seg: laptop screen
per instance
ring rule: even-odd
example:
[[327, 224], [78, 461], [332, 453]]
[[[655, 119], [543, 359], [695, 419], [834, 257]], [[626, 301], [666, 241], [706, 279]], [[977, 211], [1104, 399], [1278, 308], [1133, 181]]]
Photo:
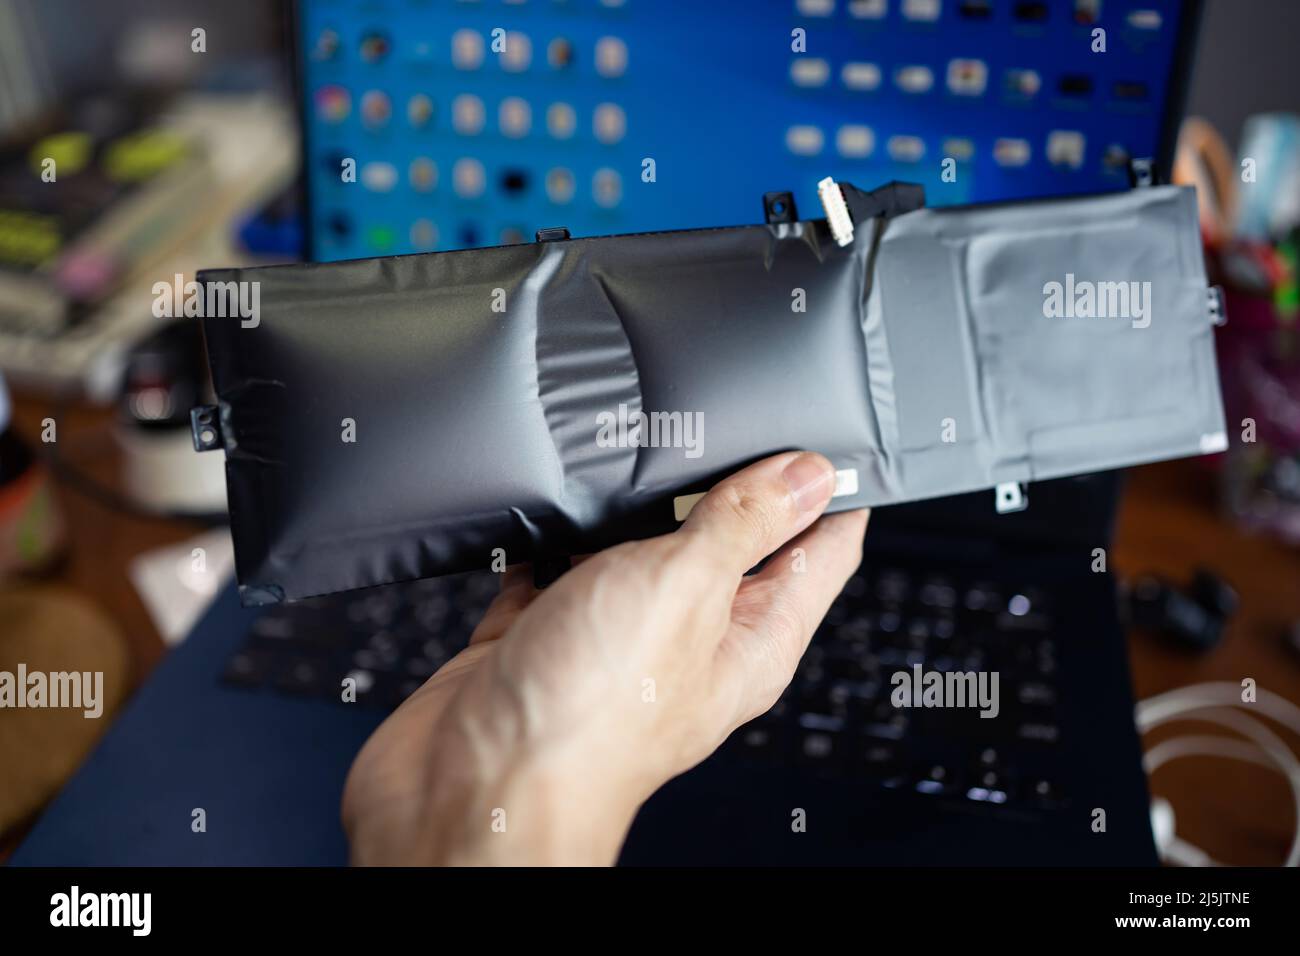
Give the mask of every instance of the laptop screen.
[[304, 131], [311, 257], [321, 261], [531, 241], [536, 229], [562, 225], [578, 236], [761, 222], [763, 192], [791, 190], [804, 218], [820, 216], [815, 182], [828, 175], [869, 188], [892, 179], [923, 183], [932, 206], [1125, 189], [1128, 157], [1167, 158], [1174, 130], [1165, 118], [1179, 109], [1178, 61], [1192, 15], [1179, 0], [790, 0], [754, 3], [665, 0], [522, 0], [518, 2], [428, 2], [424, 0], [299, 0], [294, 28]]

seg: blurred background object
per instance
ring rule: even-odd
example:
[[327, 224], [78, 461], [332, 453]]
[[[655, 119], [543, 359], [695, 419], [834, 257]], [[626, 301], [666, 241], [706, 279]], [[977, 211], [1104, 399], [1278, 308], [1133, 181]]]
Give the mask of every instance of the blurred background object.
[[190, 430], [190, 409], [207, 401], [208, 393], [201, 332], [196, 322], [182, 318], [173, 320], [133, 347], [127, 357], [114, 437], [123, 450], [124, 469], [123, 482], [125, 492], [138, 505], [160, 511], [223, 519], [226, 508], [223, 463], [207, 461], [215, 456], [195, 456]]
[[1156, 576], [1145, 575], [1138, 578], [1126, 589], [1128, 624], [1151, 634], [1168, 638], [1190, 650], [1207, 651], [1218, 644], [1237, 606], [1237, 594], [1223, 579], [1204, 569], [1197, 569], [1189, 588], [1180, 588]]
[[13, 574], [38, 572], [50, 569], [59, 558], [64, 541], [64, 531], [60, 514], [51, 488], [48, 470], [21, 436], [13, 422], [13, 409], [4, 378], [0, 375], [0, 581]]
[[160, 275], [189, 274], [211, 261], [250, 261], [231, 220], [249, 215], [294, 180], [296, 154], [279, 25], [284, 11], [277, 3], [234, 2], [219, 9], [201, 2], [95, 4], [1, 0], [0, 21], [15, 28], [0, 32], [8, 46], [0, 79], [0, 369], [24, 387], [83, 394], [98, 402], [115, 401], [128, 348], [157, 325], [148, 291]]
[[103, 675], [93, 705], [99, 713], [94, 719], [85, 719], [83, 708], [6, 708], [0, 721], [0, 764], [7, 768], [0, 789], [0, 835], [23, 823], [52, 798], [109, 726], [129, 687], [129, 657], [116, 624], [82, 595], [63, 587], [9, 587], [0, 582], [0, 671], [7, 674], [88, 672]]
[[1220, 367], [1229, 427], [1237, 433], [1222, 468], [1221, 483], [1225, 508], [1246, 527], [1267, 530], [1294, 544], [1300, 541], [1300, 300], [1297, 296], [1297, 253], [1300, 248], [1300, 115], [1269, 112], [1246, 119], [1239, 154], [1233, 158], [1224, 139], [1204, 120], [1190, 117], [1183, 126], [1174, 170], [1175, 180], [1197, 186], [1207, 263], [1212, 279], [1224, 286], [1226, 311], [1231, 320], [1219, 332]]
[[0, 77], [0, 138], [5, 139], [50, 107], [56, 96], [55, 81], [46, 52], [45, 36], [37, 20], [35, 4], [26, 0], [8, 0], [0, 5], [0, 61], [6, 65]]

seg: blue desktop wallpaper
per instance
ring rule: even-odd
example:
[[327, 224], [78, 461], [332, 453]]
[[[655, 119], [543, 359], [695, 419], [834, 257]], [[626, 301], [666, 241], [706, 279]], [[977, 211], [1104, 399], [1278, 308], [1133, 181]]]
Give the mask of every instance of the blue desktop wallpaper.
[[[757, 0], [522, 0], [299, 0], [296, 18], [313, 259], [329, 260], [531, 241], [537, 228], [565, 225], [576, 236], [762, 222], [762, 193], [791, 189], [801, 218], [821, 217], [815, 184], [827, 174], [867, 189], [892, 179], [921, 182], [931, 206], [1124, 189], [1127, 156], [1155, 156], [1170, 88], [1181, 9], [1176, 0]], [[344, 182], [345, 159], [355, 162], [355, 181]]]

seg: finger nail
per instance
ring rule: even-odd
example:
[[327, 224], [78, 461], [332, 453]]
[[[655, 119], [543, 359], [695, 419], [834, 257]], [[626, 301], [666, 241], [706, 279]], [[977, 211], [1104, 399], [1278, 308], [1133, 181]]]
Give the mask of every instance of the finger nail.
[[787, 465], [783, 474], [793, 496], [797, 508], [800, 513], [819, 511], [826, 505], [832, 495], [834, 482], [834, 468], [820, 455], [805, 452], [800, 454]]

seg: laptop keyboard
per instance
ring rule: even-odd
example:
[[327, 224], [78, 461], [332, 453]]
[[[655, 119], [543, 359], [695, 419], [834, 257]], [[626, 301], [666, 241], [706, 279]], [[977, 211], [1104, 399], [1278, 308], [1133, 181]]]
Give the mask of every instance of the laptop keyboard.
[[[1056, 659], [1050, 603], [1043, 591], [951, 575], [865, 566], [852, 577], [818, 630], [792, 684], [769, 712], [737, 730], [721, 749], [719, 760], [776, 767], [797, 766], [832, 778], [861, 778], [885, 789], [986, 806], [1040, 808], [1062, 803], [1056, 757], [1058, 737]], [[255, 620], [243, 645], [227, 662], [222, 681], [247, 689], [392, 710], [462, 648], [499, 588], [496, 574], [476, 572], [275, 606]], [[988, 707], [996, 673], [997, 717], [980, 717]], [[344, 702], [343, 679], [354, 680], [356, 704]], [[925, 686], [948, 686], [946, 698], [925, 697]], [[954, 706], [954, 686], [963, 688], [966, 706]], [[977, 678], [985, 678], [982, 707]]]
[[248, 688], [268, 688], [288, 695], [329, 699], [344, 705], [343, 680], [350, 677], [355, 681], [356, 703], [387, 709], [395, 708], [447, 661], [467, 645], [470, 635], [500, 587], [497, 576], [487, 571], [400, 584], [275, 606], [254, 620], [245, 643], [228, 661], [222, 678], [226, 683]]
[[[726, 759], [782, 765], [796, 764], [831, 777], [862, 776], [887, 789], [989, 805], [1043, 808], [1062, 802], [1056, 759], [1059, 736], [1055, 648], [1049, 603], [1043, 591], [931, 573], [914, 575], [900, 569], [862, 570], [852, 577], [815, 636], [793, 682], [770, 711], [736, 731], [722, 749]], [[997, 673], [997, 716], [981, 717], [977, 694], [968, 694], [965, 706], [922, 706], [895, 675], [906, 674], [914, 685], [919, 666], [924, 688], [927, 675], [985, 674], [990, 691], [992, 674]]]

